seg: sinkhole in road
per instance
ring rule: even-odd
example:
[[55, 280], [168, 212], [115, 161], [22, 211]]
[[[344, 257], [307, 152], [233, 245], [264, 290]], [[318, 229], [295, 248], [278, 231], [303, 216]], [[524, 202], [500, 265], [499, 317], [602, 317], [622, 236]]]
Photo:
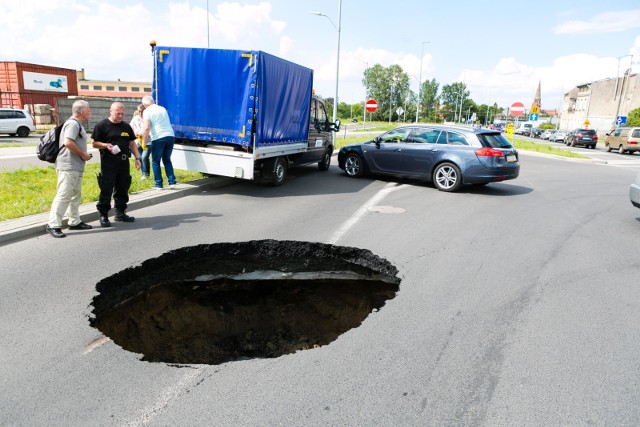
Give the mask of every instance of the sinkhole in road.
[[400, 282], [397, 269], [386, 260], [364, 249], [311, 242], [268, 240], [255, 240], [245, 242], [208, 244], [180, 248], [121, 271], [100, 281], [96, 286], [98, 293], [93, 299], [91, 325], [124, 349], [141, 354], [144, 361], [183, 364], [219, 364], [229, 361], [256, 358], [271, 358], [328, 344], [350, 329], [357, 327], [374, 311], [378, 310], [398, 293]]

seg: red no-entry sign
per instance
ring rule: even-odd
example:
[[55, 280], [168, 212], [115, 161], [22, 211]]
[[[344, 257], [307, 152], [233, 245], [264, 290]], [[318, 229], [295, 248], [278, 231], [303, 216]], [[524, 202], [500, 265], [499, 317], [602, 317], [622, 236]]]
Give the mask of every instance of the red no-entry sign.
[[375, 112], [377, 108], [377, 102], [373, 99], [371, 99], [367, 101], [365, 105], [367, 111], [370, 112]]
[[514, 102], [516, 103], [513, 103], [510, 109], [510, 112], [512, 116], [519, 116], [523, 114], [524, 114], [525, 108], [523, 103], [519, 102]]

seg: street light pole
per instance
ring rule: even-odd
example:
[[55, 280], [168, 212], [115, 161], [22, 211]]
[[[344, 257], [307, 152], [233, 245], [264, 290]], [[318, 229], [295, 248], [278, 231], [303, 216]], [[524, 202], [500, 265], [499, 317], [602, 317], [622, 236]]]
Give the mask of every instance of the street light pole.
[[327, 18], [337, 31], [337, 48], [336, 71], [336, 78], [335, 91], [333, 111], [333, 122], [337, 121], [338, 100], [339, 78], [339, 71], [340, 51], [341, 29], [341, 18], [342, 0], [339, 0], [338, 3], [339, 16], [338, 17], [338, 25], [336, 26], [333, 22], [330, 17], [322, 13], [318, 12], [308, 12], [318, 16], [323, 16]]
[[422, 75], [423, 57], [423, 52], [424, 44], [429, 43], [431, 42], [427, 41], [422, 41], [421, 44], [420, 68], [419, 78], [418, 85], [419, 85], [418, 90], [418, 96], [416, 108], [416, 118], [415, 123], [418, 123], [419, 119], [419, 115], [421, 96], [422, 81], [421, 80]]

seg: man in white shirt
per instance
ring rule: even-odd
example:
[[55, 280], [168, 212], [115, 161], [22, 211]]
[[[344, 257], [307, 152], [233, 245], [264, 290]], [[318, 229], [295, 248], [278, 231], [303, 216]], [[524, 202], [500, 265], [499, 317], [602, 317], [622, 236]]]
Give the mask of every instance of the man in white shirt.
[[154, 189], [163, 189], [163, 181], [160, 163], [162, 161], [170, 188], [175, 187], [176, 183], [173, 166], [171, 160], [171, 156], [175, 140], [175, 135], [165, 108], [156, 104], [151, 96], [146, 96], [142, 98], [142, 103], [145, 107], [143, 118], [143, 143], [151, 147], [152, 165], [152, 169], [154, 177]]

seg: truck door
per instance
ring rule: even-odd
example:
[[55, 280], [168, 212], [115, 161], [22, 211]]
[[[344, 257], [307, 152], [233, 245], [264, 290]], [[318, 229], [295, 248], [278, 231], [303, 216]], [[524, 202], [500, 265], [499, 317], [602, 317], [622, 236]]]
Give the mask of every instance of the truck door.
[[305, 160], [310, 163], [316, 161], [320, 161], [322, 158], [326, 148], [332, 142], [332, 135], [328, 128], [329, 124], [328, 119], [324, 105], [322, 101], [315, 97], [312, 97], [311, 104], [309, 129], [308, 144], [308, 150], [305, 156]]

